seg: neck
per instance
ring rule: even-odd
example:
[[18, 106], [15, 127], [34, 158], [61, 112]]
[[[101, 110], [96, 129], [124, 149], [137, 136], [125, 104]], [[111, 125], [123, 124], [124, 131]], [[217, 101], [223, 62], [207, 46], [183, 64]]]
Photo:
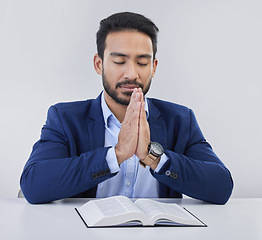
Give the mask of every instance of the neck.
[[105, 100], [109, 108], [114, 115], [119, 121], [121, 123], [123, 122], [126, 112], [127, 106], [117, 103], [105, 92], [104, 93]]

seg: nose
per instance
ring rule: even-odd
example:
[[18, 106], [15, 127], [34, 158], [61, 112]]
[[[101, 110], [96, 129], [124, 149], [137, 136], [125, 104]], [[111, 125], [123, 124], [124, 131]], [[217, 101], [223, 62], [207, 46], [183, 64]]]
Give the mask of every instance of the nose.
[[138, 73], [137, 68], [135, 63], [131, 63], [127, 64], [125, 69], [124, 76], [125, 79], [134, 80], [138, 78]]

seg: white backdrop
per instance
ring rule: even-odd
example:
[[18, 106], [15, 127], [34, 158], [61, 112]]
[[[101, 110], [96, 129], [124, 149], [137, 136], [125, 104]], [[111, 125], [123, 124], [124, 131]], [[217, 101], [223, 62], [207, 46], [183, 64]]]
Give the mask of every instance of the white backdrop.
[[39, 138], [41, 128], [45, 121], [48, 107], [56, 102], [79, 100], [96, 97], [102, 89], [101, 78], [94, 71], [92, 62], [93, 56], [96, 52], [95, 35], [99, 25], [99, 21], [113, 13], [121, 11], [132, 11], [141, 13], [153, 20], [160, 29], [157, 58], [160, 62], [148, 96], [155, 97], [185, 105], [193, 109], [206, 139], [210, 142], [217, 154], [231, 171], [235, 185], [233, 197], [262, 197], [262, 158], [259, 150], [262, 145], [262, 112], [261, 108], [262, 98], [262, 33], [261, 29], [262, 17], [262, 0], [205, 0], [143, 1], [93, 0], [89, 1], [79, 0], [0, 0], [0, 145], [1, 149], [0, 168], [0, 196], [15, 197], [19, 188], [19, 180], [22, 169], [31, 151], [32, 146]]

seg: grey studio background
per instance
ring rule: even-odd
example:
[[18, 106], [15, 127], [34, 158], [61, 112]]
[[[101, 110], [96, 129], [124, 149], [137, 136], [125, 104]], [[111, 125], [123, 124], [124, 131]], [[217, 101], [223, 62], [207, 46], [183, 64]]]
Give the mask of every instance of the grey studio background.
[[152, 19], [160, 29], [157, 56], [159, 64], [148, 96], [155, 97], [185, 105], [193, 109], [205, 137], [211, 144], [214, 150], [231, 171], [235, 185], [233, 197], [262, 197], [262, 159], [260, 151], [262, 144], [261, 138], [262, 132], [262, 82], [262, 33], [261, 29], [262, 17], [262, 1], [248, 0], [216, 0], [132, 1], [102, 0], [98, 1], [70, 0], [12, 0], [0, 0], [0, 145], [1, 149], [0, 166], [0, 197], [17, 197], [20, 175], [34, 143], [39, 139], [41, 127], [45, 123], [47, 111], [50, 105], [63, 101], [83, 100], [89, 98], [96, 98], [102, 89], [101, 78], [93, 69], [93, 56], [96, 52], [95, 35], [99, 25], [99, 21], [113, 13], [121, 11], [136, 11]]

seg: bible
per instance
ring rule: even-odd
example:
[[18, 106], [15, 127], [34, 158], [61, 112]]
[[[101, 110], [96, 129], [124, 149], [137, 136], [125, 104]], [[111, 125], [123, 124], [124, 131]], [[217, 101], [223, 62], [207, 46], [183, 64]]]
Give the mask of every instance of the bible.
[[75, 209], [87, 227], [100, 227], [143, 226], [206, 226], [204, 223], [184, 208], [182, 208], [176, 204], [159, 202], [151, 199], [139, 199], [134, 202], [125, 196], [115, 196], [106, 198], [91, 200], [80, 207]]

